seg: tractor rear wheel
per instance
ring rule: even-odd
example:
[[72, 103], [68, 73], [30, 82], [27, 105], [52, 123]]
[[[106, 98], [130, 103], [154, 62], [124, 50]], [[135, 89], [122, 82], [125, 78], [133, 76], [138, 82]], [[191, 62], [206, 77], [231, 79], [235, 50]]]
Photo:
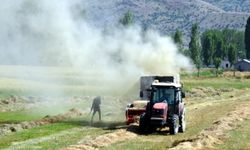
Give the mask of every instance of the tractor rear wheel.
[[172, 120], [171, 118], [171, 123], [169, 128], [170, 132], [170, 134], [174, 135], [178, 133], [179, 127], [179, 119], [178, 115], [173, 115]]

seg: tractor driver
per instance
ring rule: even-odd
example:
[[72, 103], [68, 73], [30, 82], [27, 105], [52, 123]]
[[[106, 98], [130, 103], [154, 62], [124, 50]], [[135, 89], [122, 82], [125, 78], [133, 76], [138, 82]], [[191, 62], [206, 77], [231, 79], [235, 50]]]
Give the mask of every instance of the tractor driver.
[[169, 97], [170, 95], [164, 90], [162, 90], [162, 95], [160, 99], [161, 102], [168, 102]]
[[162, 90], [162, 95], [159, 100], [160, 100], [160, 102], [168, 103], [169, 104], [173, 104], [173, 99], [171, 98], [171, 94], [166, 91], [167, 90]]

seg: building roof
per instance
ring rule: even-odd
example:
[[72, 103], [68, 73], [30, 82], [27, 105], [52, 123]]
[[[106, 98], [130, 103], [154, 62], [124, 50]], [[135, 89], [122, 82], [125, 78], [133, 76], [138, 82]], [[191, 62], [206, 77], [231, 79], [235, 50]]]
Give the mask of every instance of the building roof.
[[246, 59], [242, 59], [244, 60], [241, 60], [237, 62], [236, 63], [236, 64], [244, 62], [248, 64], [250, 64], [250, 60]]
[[243, 59], [244, 62], [250, 63], [250, 60], [246, 59]]

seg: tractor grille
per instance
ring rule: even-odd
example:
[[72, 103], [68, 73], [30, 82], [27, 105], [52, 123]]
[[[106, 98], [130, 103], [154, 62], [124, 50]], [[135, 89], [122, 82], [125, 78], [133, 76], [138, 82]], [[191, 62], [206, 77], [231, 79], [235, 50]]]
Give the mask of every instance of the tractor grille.
[[164, 110], [162, 109], [153, 109], [152, 112], [152, 117], [159, 117], [163, 118], [163, 116]]

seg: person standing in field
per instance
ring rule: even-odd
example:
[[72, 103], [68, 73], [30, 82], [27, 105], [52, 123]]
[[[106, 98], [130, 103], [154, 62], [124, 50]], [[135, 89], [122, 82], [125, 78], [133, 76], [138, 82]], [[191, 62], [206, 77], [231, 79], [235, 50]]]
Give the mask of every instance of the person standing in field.
[[93, 113], [91, 119], [91, 125], [93, 123], [93, 119], [95, 114], [96, 114], [97, 111], [99, 115], [99, 121], [101, 121], [101, 111], [100, 107], [101, 103], [101, 98], [102, 97], [98, 96], [94, 98], [92, 104], [91, 110], [90, 113], [91, 113], [93, 109]]

